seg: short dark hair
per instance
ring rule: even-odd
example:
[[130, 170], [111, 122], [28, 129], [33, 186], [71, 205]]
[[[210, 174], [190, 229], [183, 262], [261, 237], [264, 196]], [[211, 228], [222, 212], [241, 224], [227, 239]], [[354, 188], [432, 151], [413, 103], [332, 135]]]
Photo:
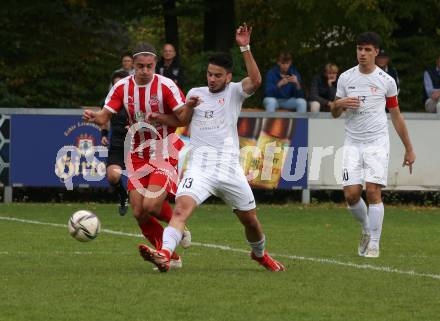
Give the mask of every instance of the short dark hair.
[[114, 81], [116, 78], [121, 78], [121, 79], [126, 77], [129, 76], [129, 72], [128, 72], [124, 70], [118, 70], [114, 72], [111, 77], [111, 81], [112, 85]]
[[132, 54], [128, 52], [124, 52], [121, 56], [121, 60], [125, 57], [129, 57], [133, 59]]
[[290, 53], [286, 52], [281, 52], [278, 57], [278, 61], [282, 63], [285, 63], [292, 62], [293, 58], [292, 60], [292, 55]]
[[137, 44], [133, 52], [133, 59], [137, 54], [141, 53], [146, 52], [150, 53], [155, 56], [157, 56], [157, 52], [154, 46], [147, 42], [143, 42]]
[[360, 34], [359, 34], [356, 39], [356, 45], [372, 45], [376, 48], [380, 48], [381, 46], [381, 38], [377, 33], [373, 32], [365, 32]]
[[231, 55], [228, 53], [222, 52], [218, 52], [213, 54], [208, 58], [208, 63], [211, 64], [219, 66], [225, 68], [228, 73], [232, 72], [233, 68], [233, 61]]

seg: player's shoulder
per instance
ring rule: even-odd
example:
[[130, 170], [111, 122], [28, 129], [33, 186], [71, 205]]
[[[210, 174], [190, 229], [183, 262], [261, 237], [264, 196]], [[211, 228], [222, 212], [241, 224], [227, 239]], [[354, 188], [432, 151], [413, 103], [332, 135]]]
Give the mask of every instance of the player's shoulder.
[[395, 83], [395, 81], [393, 77], [391, 76], [386, 72], [379, 67], [375, 67], [377, 68], [376, 77], [380, 79], [386, 83], [386, 84], [390, 84]]
[[115, 86], [113, 86], [115, 89], [121, 87], [125, 86], [128, 82], [129, 83], [130, 80], [132, 76], [133, 75], [129, 75], [129, 76], [122, 78], [113, 85]]
[[347, 79], [352, 76], [356, 74], [358, 71], [358, 67], [356, 66], [353, 67], [343, 72], [339, 77], [339, 79]]
[[188, 91], [187, 96], [198, 96], [207, 95], [209, 92], [209, 90], [207, 86], [203, 86], [205, 87], [196, 87], [192, 88]]
[[165, 86], [171, 89], [174, 88], [178, 88], [177, 84], [171, 79], [162, 75], [158, 74], [155, 74], [155, 75], [160, 82], [162, 86]]

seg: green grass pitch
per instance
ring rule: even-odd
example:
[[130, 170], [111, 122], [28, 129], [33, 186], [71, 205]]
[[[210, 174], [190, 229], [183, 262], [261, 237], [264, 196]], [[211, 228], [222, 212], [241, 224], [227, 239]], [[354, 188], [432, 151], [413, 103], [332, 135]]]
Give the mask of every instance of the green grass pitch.
[[[224, 321], [241, 320], [379, 321], [440, 320], [440, 210], [435, 208], [397, 207], [386, 207], [380, 259], [359, 258], [356, 253], [360, 227], [342, 205], [326, 204], [305, 207], [295, 203], [283, 206], [259, 205], [259, 213], [267, 238], [267, 250], [288, 267], [285, 273], [271, 273], [264, 270], [249, 258], [242, 227], [227, 206], [219, 205], [202, 205], [192, 217], [189, 224], [195, 244], [188, 250], [179, 249], [184, 265], [182, 269], [163, 274], [153, 270], [153, 266], [140, 258], [136, 246], [144, 240], [137, 236], [139, 230], [129, 212], [124, 218], [117, 214], [116, 205], [78, 204], [14, 204], [0, 206], [0, 321], [97, 320], [115, 321], [208, 320]], [[95, 241], [81, 244], [69, 236], [66, 225], [70, 215], [77, 209], [90, 209], [99, 216], [104, 230]]]

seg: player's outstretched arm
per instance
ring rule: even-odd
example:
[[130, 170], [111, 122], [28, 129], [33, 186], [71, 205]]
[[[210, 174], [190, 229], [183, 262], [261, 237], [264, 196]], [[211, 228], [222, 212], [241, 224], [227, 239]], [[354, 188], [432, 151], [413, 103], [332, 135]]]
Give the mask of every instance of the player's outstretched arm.
[[405, 121], [400, 111], [399, 106], [394, 108], [389, 108], [389, 111], [393, 125], [403, 144], [405, 148], [405, 152], [404, 159], [402, 166], [409, 166], [410, 175], [412, 172], [412, 166], [415, 161], [416, 157], [413, 148], [406, 125]]
[[150, 113], [147, 117], [147, 121], [150, 122], [156, 122], [161, 124], [164, 125], [172, 127], [178, 127], [185, 126], [177, 117], [175, 114], [170, 114], [154, 113]]
[[244, 22], [243, 25], [239, 26], [236, 31], [236, 41], [239, 46], [243, 56], [248, 76], [242, 80], [242, 84], [244, 92], [248, 94], [252, 94], [260, 87], [262, 82], [262, 78], [259, 69], [253, 56], [250, 50], [250, 38], [252, 30], [252, 27], [246, 25]]
[[187, 99], [187, 100], [184, 106], [183, 107], [176, 110], [174, 112], [176, 116], [182, 124], [182, 125], [179, 126], [188, 126], [191, 121], [192, 116], [194, 108], [196, 108], [201, 102], [201, 101], [200, 97], [196, 96], [192, 96]]
[[83, 113], [83, 120], [87, 122], [92, 122], [100, 126], [102, 126], [106, 124], [110, 121], [112, 114], [109, 110], [108, 110], [104, 108], [97, 112], [90, 110], [85, 110]]

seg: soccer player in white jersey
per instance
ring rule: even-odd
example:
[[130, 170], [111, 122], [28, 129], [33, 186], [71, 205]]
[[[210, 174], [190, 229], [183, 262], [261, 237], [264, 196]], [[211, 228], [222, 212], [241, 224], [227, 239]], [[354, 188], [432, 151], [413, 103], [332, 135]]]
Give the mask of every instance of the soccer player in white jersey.
[[[409, 166], [410, 174], [416, 157], [412, 146], [404, 120], [399, 109], [397, 97], [397, 87], [394, 79], [375, 65], [375, 58], [378, 54], [381, 40], [375, 32], [364, 32], [357, 37], [357, 55], [358, 65], [342, 73], [338, 80], [335, 104], [330, 111], [335, 119], [345, 112], [345, 136], [342, 171], [344, 195], [350, 212], [362, 225], [361, 239], [358, 248], [358, 255], [374, 259], [379, 257], [379, 245], [384, 214], [384, 207], [381, 196], [381, 189], [387, 185], [387, 181], [389, 154], [389, 137], [385, 107], [388, 107], [393, 125], [405, 148], [403, 166]], [[368, 208], [361, 195], [365, 182]]]
[[[179, 88], [171, 79], [155, 74], [155, 69], [157, 57], [155, 48], [147, 43], [139, 43], [135, 49], [133, 55], [135, 73], [118, 81], [111, 89], [105, 101], [104, 108], [97, 112], [87, 109], [83, 114], [83, 119], [101, 125], [105, 124], [110, 120], [111, 116], [122, 109], [126, 110], [131, 127], [124, 144], [127, 152], [127, 157], [124, 161], [129, 175], [128, 186], [131, 208], [143, 235], [155, 248], [161, 249], [163, 228], [158, 220], [169, 222], [172, 216], [172, 209], [167, 200], [167, 196], [175, 194], [177, 186], [177, 151], [183, 144], [179, 139], [173, 140], [172, 135], [177, 127], [182, 125], [176, 116], [176, 110], [185, 105], [185, 97]], [[166, 124], [156, 124], [148, 117], [153, 113], [161, 114], [167, 120]], [[174, 252], [171, 259], [173, 267], [181, 267], [181, 258]], [[185, 247], [189, 246], [190, 233], [185, 229], [187, 243], [181, 243]], [[138, 248], [142, 256], [142, 243]]]
[[265, 250], [265, 238], [259, 221], [256, 215], [256, 206], [253, 194], [241, 167], [239, 163], [239, 146], [237, 130], [237, 122], [243, 101], [254, 92], [261, 85], [261, 76], [257, 65], [251, 53], [249, 44], [252, 29], [244, 24], [236, 30], [236, 41], [242, 52], [246, 67], [248, 76], [238, 83], [231, 82], [232, 76], [232, 60], [229, 54], [216, 53], [211, 56], [208, 61], [207, 76], [208, 87], [191, 88], [187, 95], [187, 102], [192, 101], [197, 107], [192, 109], [192, 119], [190, 123], [191, 136], [190, 140], [191, 156], [188, 168], [178, 187], [176, 198], [176, 204], [172, 219], [164, 231], [162, 249], [157, 251], [146, 247], [146, 253], [161, 272], [165, 272], [169, 270], [170, 255], [179, 243], [181, 239], [184, 226], [194, 210], [211, 195], [216, 195], [232, 206], [234, 212], [244, 227], [247, 240], [251, 248], [251, 258], [270, 271], [285, 271], [284, 266], [269, 256]]

